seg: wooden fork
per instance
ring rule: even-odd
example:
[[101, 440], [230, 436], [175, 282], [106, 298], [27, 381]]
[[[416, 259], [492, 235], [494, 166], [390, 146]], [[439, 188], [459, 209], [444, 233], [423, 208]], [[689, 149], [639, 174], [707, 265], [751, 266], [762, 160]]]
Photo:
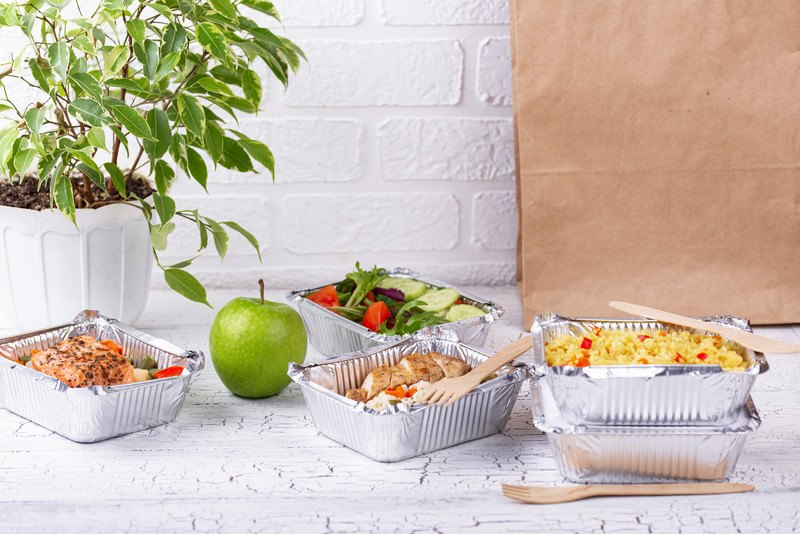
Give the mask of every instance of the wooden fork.
[[491, 374], [532, 348], [532, 339], [530, 335], [526, 335], [508, 345], [464, 375], [459, 377], [442, 379], [432, 384], [421, 401], [431, 404], [450, 405], [470, 392]]
[[754, 490], [754, 486], [748, 484], [734, 483], [672, 483], [670, 484], [615, 484], [585, 485], [566, 487], [549, 487], [519, 486], [502, 484], [503, 492], [506, 496], [519, 501], [532, 504], [552, 504], [570, 502], [588, 498], [604, 496], [653, 496], [711, 494], [724, 494], [749, 492]]
[[634, 304], [616, 301], [612, 301], [608, 304], [613, 309], [663, 322], [711, 332], [721, 335], [755, 351], [765, 353], [800, 353], [800, 345], [766, 337], [734, 328], [726, 326], [709, 323], [701, 320], [683, 316], [669, 312]]

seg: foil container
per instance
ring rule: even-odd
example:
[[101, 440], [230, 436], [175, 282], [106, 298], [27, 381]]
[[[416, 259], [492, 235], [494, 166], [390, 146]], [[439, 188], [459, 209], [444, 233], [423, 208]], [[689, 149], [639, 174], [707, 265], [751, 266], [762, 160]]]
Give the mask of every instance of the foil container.
[[[371, 347], [394, 343], [402, 339], [408, 339], [412, 335], [392, 336], [376, 333], [357, 323], [349, 320], [304, 297], [326, 286], [319, 287], [291, 291], [287, 296], [288, 301], [296, 304], [306, 326], [311, 344], [321, 354], [328, 356], [350, 353]], [[480, 347], [484, 345], [492, 323], [501, 317], [505, 311], [503, 307], [495, 303], [461, 291], [445, 282], [423, 277], [417, 273], [405, 268], [395, 268], [386, 272], [391, 277], [413, 278], [433, 287], [442, 288], [452, 288], [458, 291], [465, 303], [473, 305], [484, 310], [486, 315], [436, 326], [455, 332], [459, 340], [467, 344]], [[424, 328], [417, 332], [429, 330]]]
[[735, 421], [726, 426], [596, 426], [572, 425], [562, 418], [552, 393], [546, 383], [538, 382], [531, 385], [534, 425], [546, 434], [561, 474], [570, 481], [578, 483], [656, 483], [690, 479], [695, 480], [710, 481], [728, 478], [733, 472], [748, 435], [760, 426], [761, 420], [751, 398], [741, 408]]
[[[545, 343], [560, 335], [582, 336], [597, 326], [605, 330], [637, 331], [660, 329], [668, 331], [681, 330], [686, 328], [650, 320], [590, 320], [570, 319], [549, 313], [535, 317], [531, 329], [533, 341], [533, 368], [536, 375], [544, 379], [552, 391], [563, 419], [572, 424], [645, 425], [727, 425], [737, 420], [749, 395], [757, 375], [769, 368], [764, 356], [727, 339], [727, 345], [740, 353], [748, 364], [746, 371], [725, 371], [718, 366], [708, 365], [621, 365], [578, 367], [566, 366], [548, 367], [545, 357]], [[729, 316], [716, 316], [703, 319], [713, 323], [751, 331], [748, 320]]]
[[[86, 310], [77, 316], [72, 323], [0, 339], [0, 405], [10, 411], [75, 442], [95, 442], [169, 423], [177, 417], [194, 374], [204, 367], [204, 356], [202, 352], [183, 349], [112, 319], [105, 318], [92, 310]], [[115, 386], [95, 386], [80, 388], [71, 388], [57, 379], [13, 361], [19, 356], [28, 355], [33, 349], [43, 350], [67, 338], [79, 335], [88, 335], [101, 339], [111, 339], [122, 346], [124, 355], [132, 359], [135, 366], [148, 356], [157, 361], [159, 367], [180, 366], [186, 369], [181, 376]]]
[[409, 354], [436, 352], [456, 357], [473, 367], [488, 359], [487, 355], [460, 342], [452, 331], [434, 330], [429, 333], [417, 333], [410, 339], [400, 341], [388, 346], [373, 348], [322, 363], [306, 365], [290, 364], [288, 375], [299, 384], [317, 430], [327, 437], [373, 460], [381, 462], [397, 462], [500, 432], [508, 421], [522, 384], [528, 376], [527, 365], [512, 363], [499, 370], [497, 377], [484, 383], [449, 407], [426, 405], [409, 406], [401, 402], [380, 413], [344, 396], [347, 390], [360, 387], [367, 374], [380, 365], [393, 365]]

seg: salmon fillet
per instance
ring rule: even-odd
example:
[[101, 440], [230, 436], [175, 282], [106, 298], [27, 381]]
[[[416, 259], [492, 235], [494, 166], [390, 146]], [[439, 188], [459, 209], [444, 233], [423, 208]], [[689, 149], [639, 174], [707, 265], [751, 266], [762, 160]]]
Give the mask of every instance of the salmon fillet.
[[64, 340], [45, 350], [35, 353], [31, 357], [31, 364], [34, 369], [56, 378], [64, 383], [69, 387], [107, 386], [125, 384], [134, 382], [134, 369], [130, 362], [122, 355], [109, 349], [94, 337], [82, 335]]

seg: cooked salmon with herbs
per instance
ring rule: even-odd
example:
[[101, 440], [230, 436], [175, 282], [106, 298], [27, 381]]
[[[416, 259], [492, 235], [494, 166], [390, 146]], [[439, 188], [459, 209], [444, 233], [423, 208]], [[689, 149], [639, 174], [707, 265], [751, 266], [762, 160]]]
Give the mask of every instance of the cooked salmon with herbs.
[[90, 336], [82, 335], [66, 339], [45, 350], [31, 352], [31, 366], [36, 370], [56, 378], [71, 387], [107, 386], [131, 383], [135, 381], [134, 368], [130, 361], [121, 354], [121, 349], [115, 351], [119, 346], [114, 342], [100, 341]]

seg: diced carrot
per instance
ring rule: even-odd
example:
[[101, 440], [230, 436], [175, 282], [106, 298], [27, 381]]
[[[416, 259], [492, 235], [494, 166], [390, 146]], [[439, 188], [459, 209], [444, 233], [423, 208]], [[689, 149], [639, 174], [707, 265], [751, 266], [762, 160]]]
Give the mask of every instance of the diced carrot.
[[649, 364], [649, 361], [645, 358], [640, 358], [638, 361], [639, 363], [644, 364]]
[[590, 365], [590, 361], [589, 358], [585, 357], [581, 357], [576, 361], [575, 366], [578, 367], [585, 367]]
[[644, 342], [645, 340], [650, 338], [650, 336], [648, 335], [641, 335], [637, 336], [640, 341]]
[[417, 391], [417, 388], [410, 388], [407, 392], [405, 396], [408, 398], [413, 396]]
[[593, 329], [593, 333], [596, 337], [597, 336], [601, 335], [602, 331], [602, 328], [595, 326]]
[[111, 350], [120, 354], [122, 354], [123, 350], [121, 346], [113, 340], [107, 339], [106, 340], [102, 340], [101, 343], [102, 344], [110, 350]]

